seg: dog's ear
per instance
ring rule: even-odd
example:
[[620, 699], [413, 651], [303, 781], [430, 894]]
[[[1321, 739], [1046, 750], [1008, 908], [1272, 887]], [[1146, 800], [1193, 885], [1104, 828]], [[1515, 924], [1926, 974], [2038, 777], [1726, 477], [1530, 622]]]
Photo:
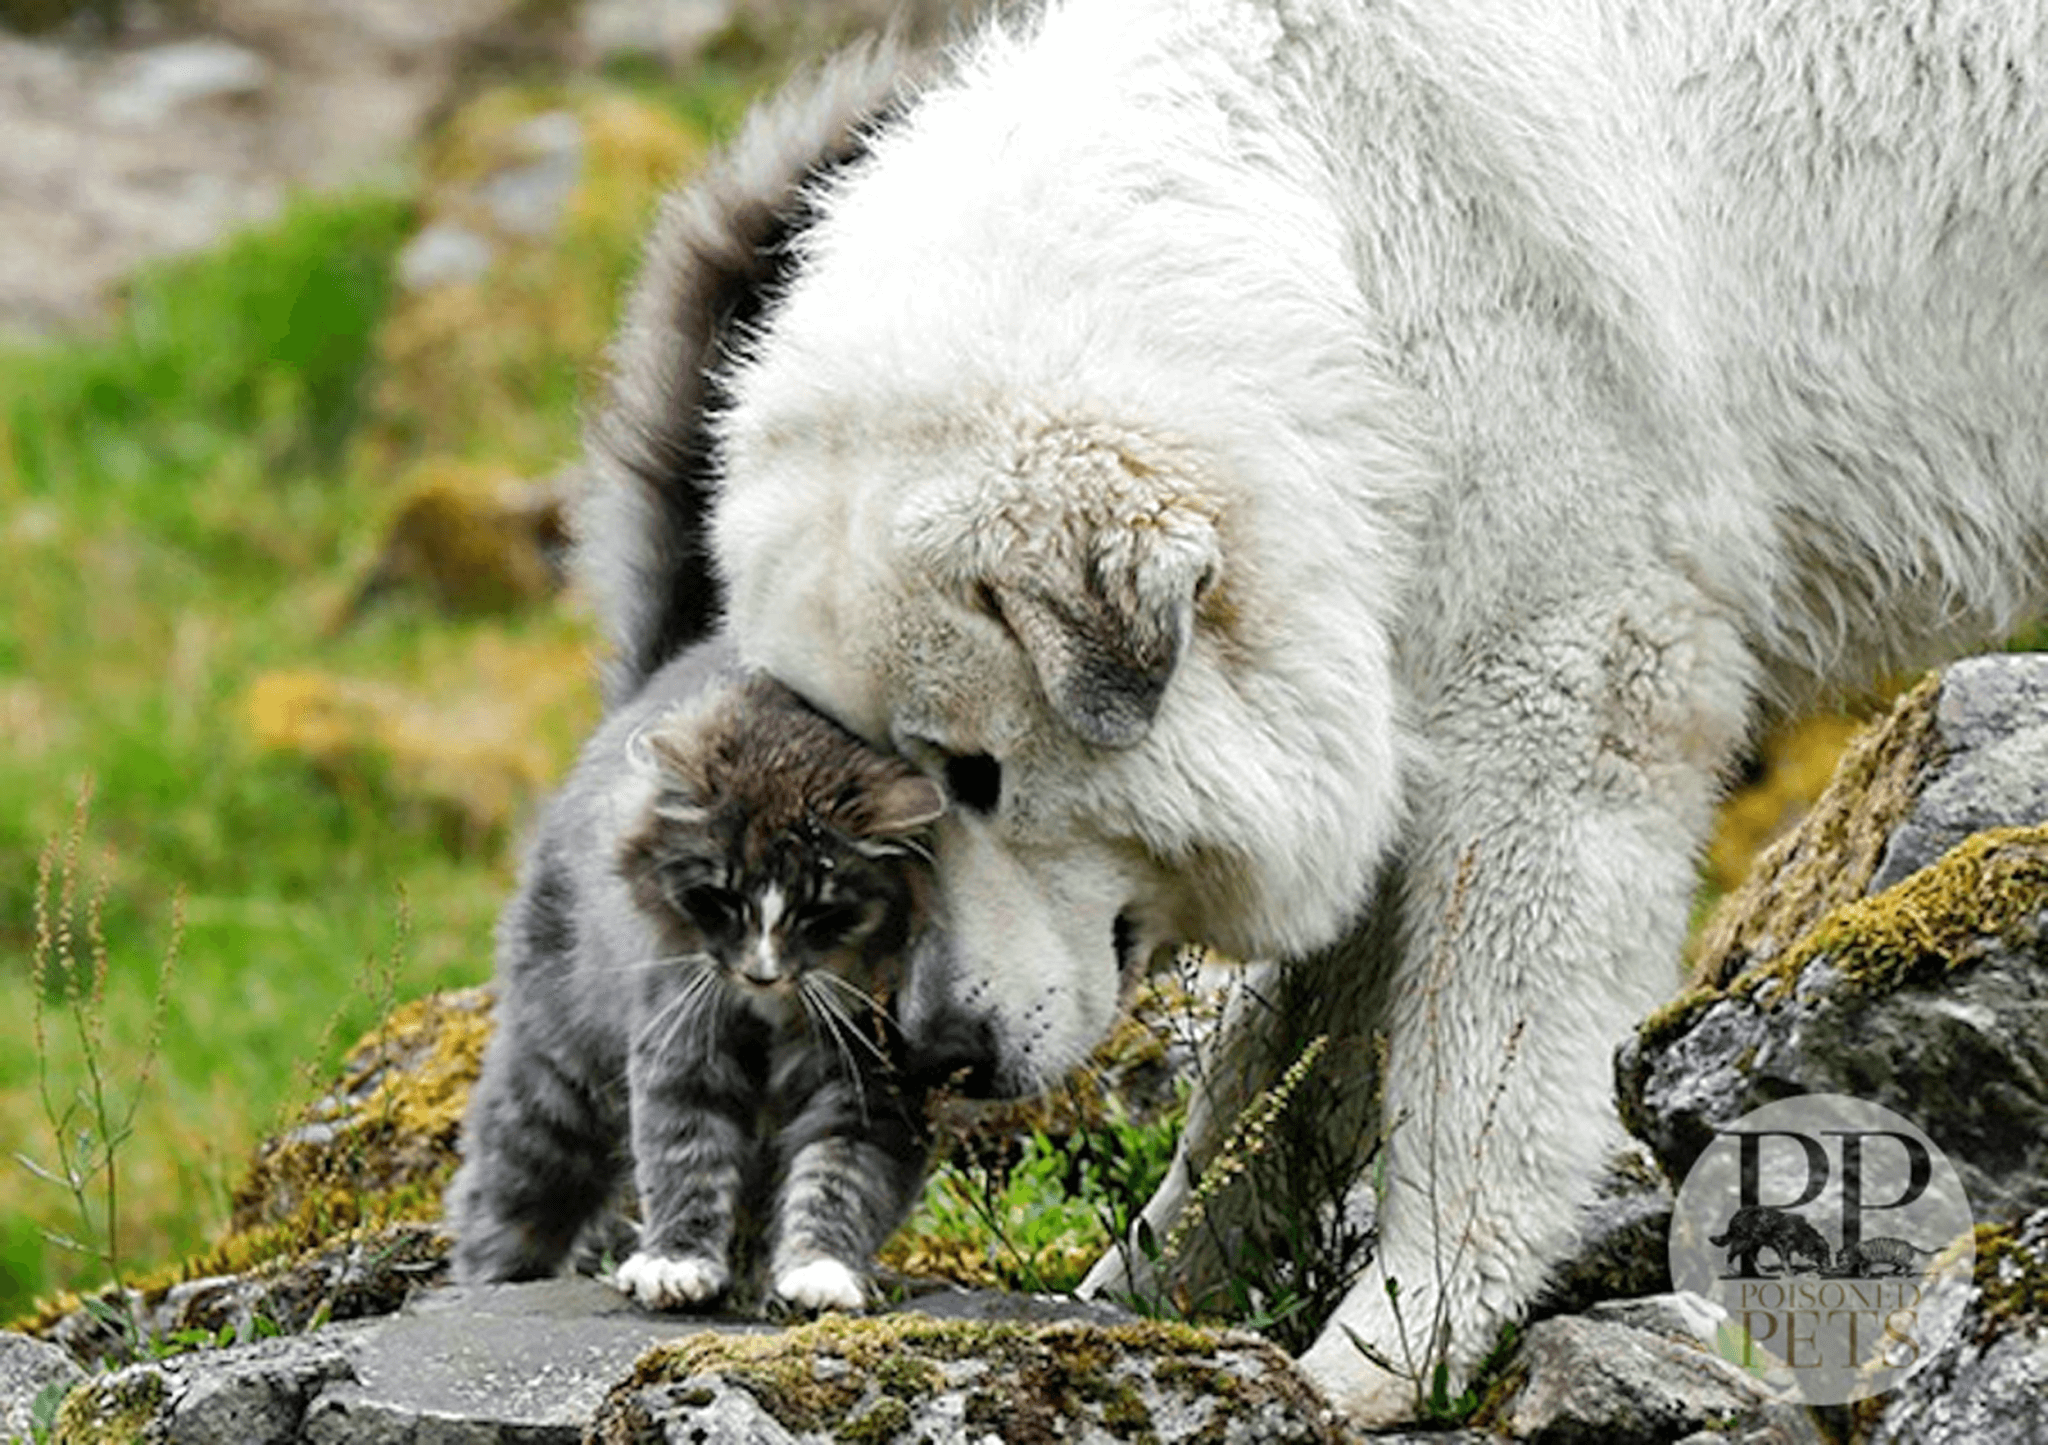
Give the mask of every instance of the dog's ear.
[[1133, 746], [1145, 737], [1191, 638], [1197, 602], [1215, 580], [1221, 561], [1214, 521], [1204, 509], [1167, 504], [1136, 518], [1117, 519], [1066, 537], [1066, 545], [1033, 552], [1032, 566], [1019, 575], [991, 577], [986, 590], [1002, 620], [1030, 658], [1049, 702], [1064, 722], [1083, 740], [1109, 749]]

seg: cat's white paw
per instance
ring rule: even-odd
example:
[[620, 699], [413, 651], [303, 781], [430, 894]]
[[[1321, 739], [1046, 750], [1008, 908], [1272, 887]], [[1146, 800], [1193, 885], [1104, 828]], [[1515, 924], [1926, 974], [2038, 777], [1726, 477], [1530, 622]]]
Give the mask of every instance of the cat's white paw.
[[673, 1258], [637, 1252], [618, 1266], [615, 1276], [616, 1287], [648, 1308], [665, 1309], [684, 1308], [710, 1300], [724, 1291], [731, 1278], [725, 1264], [706, 1258]]
[[820, 1259], [782, 1271], [775, 1280], [775, 1293], [783, 1299], [805, 1310], [836, 1309], [850, 1311], [861, 1310], [868, 1300], [861, 1276], [838, 1260]]

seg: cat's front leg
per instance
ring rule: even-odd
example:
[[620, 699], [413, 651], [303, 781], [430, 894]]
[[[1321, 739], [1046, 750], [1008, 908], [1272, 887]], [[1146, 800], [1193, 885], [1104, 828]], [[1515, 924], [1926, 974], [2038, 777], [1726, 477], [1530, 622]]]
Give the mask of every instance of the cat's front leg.
[[629, 1071], [635, 1177], [644, 1218], [639, 1249], [615, 1271], [617, 1288], [650, 1309], [683, 1309], [711, 1302], [725, 1293], [731, 1281], [730, 1252], [748, 1148], [748, 1081], [732, 1062], [715, 1058], [684, 1061], [636, 1052]]
[[456, 1239], [453, 1257], [454, 1278], [465, 1284], [540, 1279], [557, 1271], [581, 1228], [602, 1206], [617, 1177], [621, 1126], [616, 1100], [582, 1071], [583, 1061], [534, 1024], [513, 998], [507, 1000], [466, 1113], [461, 1145], [462, 1163], [447, 1191], [449, 1222]]
[[930, 1149], [920, 1106], [892, 1091], [881, 1079], [868, 1079], [857, 1089], [838, 1079], [819, 1089], [779, 1138], [784, 1164], [768, 1276], [776, 1298], [803, 1310], [859, 1310], [868, 1303], [868, 1272], [874, 1253], [907, 1215], [921, 1187]]

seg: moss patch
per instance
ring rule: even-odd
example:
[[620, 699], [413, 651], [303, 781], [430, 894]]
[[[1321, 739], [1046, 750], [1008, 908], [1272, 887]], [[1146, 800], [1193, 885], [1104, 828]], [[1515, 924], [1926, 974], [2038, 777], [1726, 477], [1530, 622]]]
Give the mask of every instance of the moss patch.
[[335, 792], [367, 798], [438, 833], [451, 851], [464, 857], [486, 854], [506, 837], [516, 818], [542, 796], [573, 749], [573, 738], [593, 720], [591, 643], [573, 621], [538, 623], [516, 637], [482, 630], [439, 647], [422, 671], [440, 674], [415, 683], [293, 667], [256, 676], [240, 698], [240, 720], [249, 743], [263, 752], [299, 758]]
[[2038, 934], [2048, 903], [2048, 825], [1987, 831], [1965, 840], [1936, 863], [1882, 893], [1836, 906], [1781, 952], [1753, 964], [1724, 986], [1699, 985], [1650, 1016], [1639, 1031], [1645, 1049], [1658, 1047], [1679, 1035], [1711, 1005], [1724, 998], [1745, 998], [1768, 1008], [1786, 995], [1808, 965], [1825, 955], [1842, 971], [1836, 994], [1878, 995], [1935, 980], [1976, 960], [1990, 942], [2020, 943]]
[[168, 1394], [163, 1378], [154, 1372], [136, 1371], [88, 1380], [70, 1393], [58, 1411], [52, 1434], [53, 1445], [128, 1445], [141, 1437], [145, 1428], [156, 1416]]
[[2043, 1226], [2039, 1224], [2030, 1232], [2025, 1224], [1981, 1224], [1976, 1227], [1974, 1281], [1981, 1295], [1980, 1309], [1986, 1335], [2016, 1319], [2032, 1321], [2048, 1320], [2048, 1247], [2044, 1247]]
[[1740, 886], [1722, 900], [1703, 931], [1697, 954], [1694, 983], [1705, 990], [1725, 985], [1751, 965], [1776, 956], [1829, 912], [1864, 895], [1889, 838], [1918, 797], [1925, 768], [1938, 757], [1935, 711], [1940, 692], [1940, 674], [1930, 674], [1901, 698], [1889, 714], [1852, 739], [1830, 781], [1797, 830], [1765, 849]]
[[299, 1127], [265, 1146], [236, 1190], [229, 1234], [215, 1251], [230, 1268], [310, 1247], [332, 1237], [334, 1230], [380, 1218], [433, 1218], [440, 1212], [440, 1190], [454, 1158], [461, 1119], [491, 1031], [491, 995], [483, 988], [442, 993], [403, 1005], [352, 1050], [332, 1091], [312, 1108]]

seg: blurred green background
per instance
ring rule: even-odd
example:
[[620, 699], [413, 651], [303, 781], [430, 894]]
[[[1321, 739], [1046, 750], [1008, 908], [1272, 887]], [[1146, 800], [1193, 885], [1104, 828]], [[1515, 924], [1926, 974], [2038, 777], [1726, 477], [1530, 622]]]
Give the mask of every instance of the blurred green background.
[[[119, 1161], [121, 1255], [134, 1266], [191, 1253], [217, 1229], [254, 1142], [312, 1099], [342, 1052], [394, 998], [483, 979], [522, 818], [596, 715], [594, 641], [584, 608], [554, 585], [560, 492], [650, 208], [822, 34], [741, 9], [681, 69], [631, 58], [592, 70], [529, 65], [460, 83], [388, 185], [297, 196], [274, 221], [134, 274], [92, 324], [0, 345], [0, 1116], [0, 1321], [63, 1285], [99, 1283], [103, 1268], [46, 1237], [80, 1232], [70, 1195], [20, 1162], [56, 1167], [52, 1125], [90, 1074], [63, 1003], [68, 987], [92, 992], [93, 931], [103, 938], [105, 1036], [94, 1055], [118, 1088], [132, 1081], [150, 1045], [152, 992], [180, 896], [185, 921], [155, 1066]], [[546, 229], [495, 233], [477, 203], [495, 177], [531, 163], [536, 137], [568, 135], [577, 168]], [[491, 243], [487, 265], [410, 289], [397, 279], [401, 250], [434, 224], [468, 225]], [[92, 788], [69, 911], [62, 909], [60, 855], [38, 920], [39, 859], [73, 829], [86, 780]], [[0, 24], [58, 26], [119, 28], [119, 7], [42, 5], [0, 15]], [[74, 977], [55, 958], [60, 913], [74, 919]], [[46, 1006], [39, 1040], [34, 977], [41, 952]]]

